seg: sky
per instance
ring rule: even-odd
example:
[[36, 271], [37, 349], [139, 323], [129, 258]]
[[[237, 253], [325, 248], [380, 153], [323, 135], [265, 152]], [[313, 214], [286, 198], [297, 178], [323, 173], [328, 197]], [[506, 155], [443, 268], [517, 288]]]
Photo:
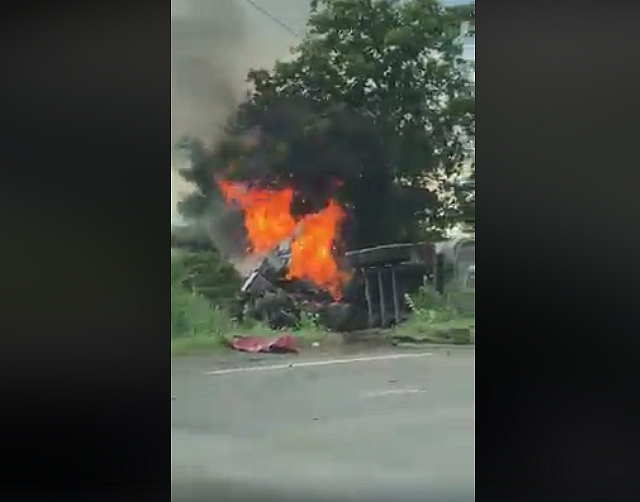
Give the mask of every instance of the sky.
[[[240, 6], [245, 17], [251, 50], [245, 56], [247, 61], [253, 66], [268, 65], [278, 58], [287, 57], [289, 48], [296, 43], [296, 37], [280, 26], [246, 0], [211, 0], [215, 3], [227, 3], [234, 2]], [[299, 33], [303, 31], [309, 12], [309, 2], [304, 0], [253, 0], [254, 3], [293, 30]], [[181, 17], [187, 14], [189, 0], [171, 0], [172, 17]], [[466, 47], [465, 56], [471, 59], [475, 59], [475, 42]], [[444, 5], [453, 5], [470, 3], [469, 0], [441, 0]]]

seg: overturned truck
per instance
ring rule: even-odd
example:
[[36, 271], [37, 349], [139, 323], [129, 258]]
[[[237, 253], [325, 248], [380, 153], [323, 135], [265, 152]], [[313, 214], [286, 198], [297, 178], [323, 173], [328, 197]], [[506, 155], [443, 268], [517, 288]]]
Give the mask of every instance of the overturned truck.
[[342, 297], [337, 300], [308, 281], [288, 279], [286, 273], [290, 258], [290, 249], [285, 242], [266, 257], [247, 277], [239, 294], [236, 317], [248, 317], [265, 322], [277, 329], [293, 327], [299, 324], [303, 316], [312, 315], [316, 321], [324, 327], [336, 331], [351, 331], [372, 328], [386, 328], [399, 323], [407, 318], [409, 311], [406, 295], [415, 291], [427, 281], [439, 292], [443, 292], [446, 283], [456, 280], [459, 275], [468, 273], [456, 265], [457, 255], [466, 256], [462, 266], [474, 267], [475, 257], [475, 239], [459, 239], [442, 243], [394, 244], [353, 251], [346, 253], [344, 266], [353, 271], [352, 278], [344, 289]]

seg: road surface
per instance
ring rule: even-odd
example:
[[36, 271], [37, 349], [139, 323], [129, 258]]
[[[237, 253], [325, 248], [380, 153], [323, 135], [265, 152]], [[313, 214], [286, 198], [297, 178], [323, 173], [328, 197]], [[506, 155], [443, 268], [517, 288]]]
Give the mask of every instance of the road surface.
[[273, 493], [274, 500], [296, 500], [300, 498], [323, 500], [395, 500], [398, 496], [408, 500], [473, 500], [474, 482], [474, 392], [475, 352], [469, 349], [432, 352], [395, 352], [309, 358], [302, 356], [267, 357], [257, 362], [247, 355], [224, 363], [188, 358], [174, 359], [172, 366], [172, 473], [173, 499], [210, 499], [212, 491], [228, 491], [223, 498], [231, 500]]

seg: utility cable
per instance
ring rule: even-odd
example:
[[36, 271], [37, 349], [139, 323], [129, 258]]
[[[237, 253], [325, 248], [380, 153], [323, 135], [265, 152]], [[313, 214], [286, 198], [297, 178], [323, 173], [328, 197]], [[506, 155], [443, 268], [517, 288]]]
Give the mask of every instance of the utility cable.
[[291, 34], [297, 37], [298, 33], [286, 24], [280, 20], [275, 16], [258, 5], [252, 0], [246, 0], [246, 2], [267, 17], [282, 28]]

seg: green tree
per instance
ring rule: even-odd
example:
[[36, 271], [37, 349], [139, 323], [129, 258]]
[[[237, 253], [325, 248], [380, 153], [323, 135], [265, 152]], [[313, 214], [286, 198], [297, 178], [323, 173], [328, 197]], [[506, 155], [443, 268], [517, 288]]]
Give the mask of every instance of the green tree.
[[388, 0], [314, 0], [307, 36], [295, 50], [295, 60], [278, 63], [272, 71], [255, 71], [249, 75], [255, 87], [254, 102], [268, 104], [274, 95], [308, 96], [322, 107], [340, 103], [373, 119], [385, 133], [384, 142], [390, 154], [390, 166], [398, 177], [420, 182], [426, 172], [441, 167], [452, 173], [466, 156], [460, 137], [460, 130], [475, 130], [475, 101], [469, 81], [470, 64], [462, 58], [462, 30], [466, 25], [473, 34], [475, 6], [445, 7], [435, 0], [411, 0], [407, 2]]
[[464, 134], [475, 133], [475, 98], [469, 83], [469, 64], [462, 57], [461, 27], [474, 25], [475, 7], [445, 7], [434, 0], [315, 0], [312, 5], [307, 34], [290, 61], [278, 62], [272, 70], [254, 70], [248, 75], [253, 90], [229, 123], [225, 138], [209, 156], [197, 147], [189, 176], [201, 187], [200, 194], [185, 202], [185, 209], [200, 211], [209, 192], [214, 191], [211, 174], [234, 165], [234, 175], [242, 178], [268, 180], [272, 183], [293, 183], [315, 203], [320, 205], [331, 187], [330, 178], [339, 178], [343, 183], [339, 197], [353, 207], [358, 225], [356, 242], [359, 246], [415, 238], [419, 217], [436, 220], [439, 213], [438, 200], [423, 190], [430, 175], [455, 173], [465, 159]]

